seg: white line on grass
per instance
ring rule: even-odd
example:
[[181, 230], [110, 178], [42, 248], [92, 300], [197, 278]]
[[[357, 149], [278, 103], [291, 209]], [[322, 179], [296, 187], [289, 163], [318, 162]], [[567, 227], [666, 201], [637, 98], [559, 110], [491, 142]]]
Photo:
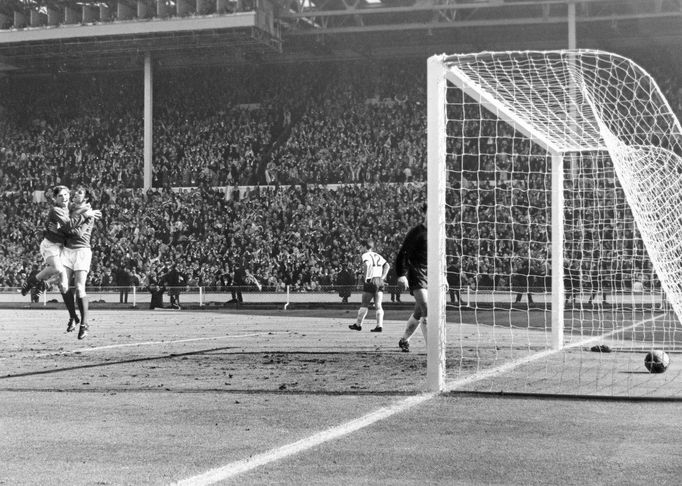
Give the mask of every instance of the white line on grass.
[[[238, 335], [226, 335], [196, 338], [190, 338], [167, 341], [153, 341], [134, 343], [127, 343], [87, 348], [76, 349], [70, 352], [84, 352], [124, 347], [141, 346], [147, 345], [168, 344], [203, 341], [226, 339], [231, 339], [251, 337], [271, 334], [275, 334], [277, 332], [256, 332], [258, 333], [253, 333]], [[284, 333], [280, 331], [278, 334]]]
[[511, 370], [522, 365], [562, 352], [566, 350], [584, 346], [594, 343], [618, 333], [630, 330], [646, 323], [657, 320], [666, 315], [662, 314], [642, 321], [636, 322], [627, 327], [616, 329], [610, 332], [584, 339], [580, 341], [566, 345], [559, 349], [550, 349], [533, 354], [510, 362], [491, 369], [475, 373], [476, 374], [446, 384], [445, 391], [452, 391], [463, 386], [477, 382], [500, 374]]
[[117, 344], [95, 347], [81, 348], [65, 351], [54, 352], [35, 355], [35, 357], [45, 357], [59, 355], [63, 355], [88, 352], [119, 348], [166, 344], [171, 344], [191, 342], [215, 340], [228, 339], [235, 339], [274, 334], [282, 334], [287, 332], [282, 331], [278, 332], [262, 332], [238, 335], [226, 335], [207, 337], [193, 338], [165, 341], [152, 341], [128, 343]]
[[[403, 412], [434, 397], [438, 393], [432, 392], [418, 395], [402, 400], [391, 406], [382, 408], [356, 419], [318, 433], [290, 444], [238, 461], [210, 470], [206, 472], [177, 482], [173, 486], [198, 486], [209, 485], [229, 479], [258, 467], [310, 449], [326, 442], [342, 437], [399, 413]], [[587, 345], [613, 335], [659, 319], [662, 315], [635, 323], [630, 326], [612, 331], [608, 333], [586, 339], [566, 346], [558, 350], [547, 350], [511, 362], [486, 371], [480, 372], [468, 377], [446, 384], [445, 391], [451, 391], [465, 385], [473, 383], [510, 370], [514, 368], [568, 349]]]

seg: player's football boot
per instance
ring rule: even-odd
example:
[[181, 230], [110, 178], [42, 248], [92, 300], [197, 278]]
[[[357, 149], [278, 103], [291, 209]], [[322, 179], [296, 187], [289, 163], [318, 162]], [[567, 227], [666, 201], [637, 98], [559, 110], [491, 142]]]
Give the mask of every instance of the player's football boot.
[[383, 332], [383, 328], [378, 326], [374, 328], [369, 331], [372, 332], [378, 333]]
[[86, 324], [81, 324], [79, 328], [78, 337], [79, 340], [81, 340], [85, 338], [87, 336], [88, 332], [88, 325]]
[[409, 342], [403, 338], [402, 337], [399, 341], [399, 348], [400, 348], [402, 352], [409, 352]]
[[349, 329], [357, 331], [361, 331], [363, 327], [356, 324], [352, 324], [354, 325], [348, 325]]
[[76, 316], [77, 317], [70, 318], [68, 322], [66, 332], [71, 332], [75, 331], [76, 327], [80, 322], [80, 319]]

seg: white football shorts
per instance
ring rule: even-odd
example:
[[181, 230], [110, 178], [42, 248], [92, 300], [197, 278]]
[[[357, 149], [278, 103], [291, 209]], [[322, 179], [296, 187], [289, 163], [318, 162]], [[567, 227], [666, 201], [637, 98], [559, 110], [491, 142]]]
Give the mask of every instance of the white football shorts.
[[47, 259], [51, 257], [58, 257], [62, 254], [63, 248], [63, 244], [55, 243], [45, 238], [41, 241], [40, 248], [40, 254], [47, 263]]
[[82, 248], [72, 249], [65, 247], [62, 252], [62, 262], [64, 266], [73, 270], [74, 271], [84, 271], [89, 272], [90, 270], [92, 256], [92, 252], [91, 248]]

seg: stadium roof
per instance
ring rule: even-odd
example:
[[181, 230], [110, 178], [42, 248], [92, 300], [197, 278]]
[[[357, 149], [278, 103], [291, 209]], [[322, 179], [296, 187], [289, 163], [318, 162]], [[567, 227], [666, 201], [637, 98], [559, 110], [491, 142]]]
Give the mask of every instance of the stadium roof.
[[577, 47], [610, 48], [659, 44], [682, 46], [682, 0], [236, 0], [4, 0], [0, 5], [0, 71], [32, 74], [48, 72], [134, 69], [141, 66], [146, 52], [161, 66], [318, 61], [322, 60], [397, 57], [424, 57], [432, 54], [489, 50], [567, 48], [569, 3], [575, 4]]

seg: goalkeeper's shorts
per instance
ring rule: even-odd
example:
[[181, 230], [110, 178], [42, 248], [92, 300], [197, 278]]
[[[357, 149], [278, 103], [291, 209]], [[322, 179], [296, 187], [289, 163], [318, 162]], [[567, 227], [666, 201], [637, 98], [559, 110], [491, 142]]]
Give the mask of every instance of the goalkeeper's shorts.
[[427, 275], [426, 266], [409, 266], [407, 276], [409, 288], [412, 291], [420, 289], [427, 289]]

